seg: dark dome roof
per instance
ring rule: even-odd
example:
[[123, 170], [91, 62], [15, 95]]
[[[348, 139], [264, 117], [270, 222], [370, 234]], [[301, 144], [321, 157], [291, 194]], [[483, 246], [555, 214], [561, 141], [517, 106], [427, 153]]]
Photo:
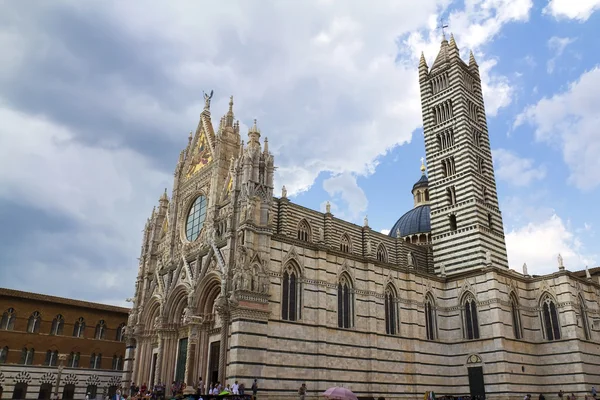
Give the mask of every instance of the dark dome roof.
[[413, 185], [413, 190], [418, 187], [427, 187], [428, 185], [428, 178], [424, 173], [419, 180]]
[[395, 238], [397, 229], [399, 229], [402, 237], [414, 234], [423, 233], [428, 233], [431, 231], [430, 214], [430, 204], [426, 204], [413, 208], [402, 216], [398, 220], [394, 225], [389, 233], [390, 236]]

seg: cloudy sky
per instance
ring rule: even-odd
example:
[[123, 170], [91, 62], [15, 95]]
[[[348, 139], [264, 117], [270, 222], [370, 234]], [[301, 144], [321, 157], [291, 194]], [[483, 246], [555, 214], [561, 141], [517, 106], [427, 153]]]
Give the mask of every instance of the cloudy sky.
[[410, 188], [420, 175], [419, 168], [424, 149], [416, 67], [422, 50], [431, 66], [440, 44], [439, 17], [446, 19], [465, 58], [472, 49], [482, 70], [489, 127], [511, 267], [519, 270], [526, 261], [532, 274], [556, 271], [556, 254], [562, 253], [567, 269], [575, 270], [600, 263], [598, 198], [600, 194], [600, 73], [597, 35], [600, 25], [600, 0], [509, 0], [331, 1], [94, 1], [0, 1], [0, 194], [0, 282], [5, 287], [118, 304], [132, 294], [144, 223], [165, 187], [171, 188], [175, 162], [202, 110], [202, 90], [215, 90], [212, 108], [215, 122], [226, 111], [229, 95], [235, 95], [235, 112], [245, 130], [255, 117], [277, 160], [277, 187], [286, 184], [294, 202], [318, 209], [329, 199], [336, 215], [359, 223], [366, 214], [373, 229], [383, 231], [412, 206]]

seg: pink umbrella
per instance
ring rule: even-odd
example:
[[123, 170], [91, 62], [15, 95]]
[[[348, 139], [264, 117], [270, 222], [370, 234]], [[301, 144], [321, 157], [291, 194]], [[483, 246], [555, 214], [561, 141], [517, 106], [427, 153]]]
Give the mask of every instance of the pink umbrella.
[[326, 390], [323, 394], [326, 397], [332, 400], [334, 399], [343, 400], [358, 400], [357, 396], [350, 390], [346, 388], [342, 387], [333, 387]]

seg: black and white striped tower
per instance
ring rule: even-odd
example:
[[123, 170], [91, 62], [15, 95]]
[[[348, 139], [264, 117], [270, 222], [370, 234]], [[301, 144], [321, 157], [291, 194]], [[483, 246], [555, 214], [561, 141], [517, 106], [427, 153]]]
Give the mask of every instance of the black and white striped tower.
[[489, 266], [508, 268], [507, 254], [501, 213], [499, 209], [490, 143], [488, 134], [479, 68], [472, 53], [468, 65], [460, 58], [459, 50], [452, 35], [449, 42], [444, 35], [439, 52], [430, 70], [422, 54], [419, 66], [419, 76], [427, 163], [429, 172], [429, 186], [431, 209], [431, 227], [435, 269], [438, 274], [443, 263], [446, 275], [458, 272]]

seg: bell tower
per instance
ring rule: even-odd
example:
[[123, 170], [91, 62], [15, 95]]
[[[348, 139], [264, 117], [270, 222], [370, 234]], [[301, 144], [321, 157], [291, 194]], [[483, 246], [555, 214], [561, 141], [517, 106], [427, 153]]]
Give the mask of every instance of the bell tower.
[[453, 35], [449, 41], [443, 38], [439, 52], [431, 68], [429, 68], [422, 53], [419, 65], [419, 77], [426, 155], [429, 173], [429, 186], [431, 209], [431, 228], [435, 270], [438, 274], [443, 266], [446, 274], [489, 266], [508, 268], [507, 256], [502, 219], [497, 197], [496, 186], [479, 72], [479, 68], [471, 51], [468, 64], [461, 59]]

